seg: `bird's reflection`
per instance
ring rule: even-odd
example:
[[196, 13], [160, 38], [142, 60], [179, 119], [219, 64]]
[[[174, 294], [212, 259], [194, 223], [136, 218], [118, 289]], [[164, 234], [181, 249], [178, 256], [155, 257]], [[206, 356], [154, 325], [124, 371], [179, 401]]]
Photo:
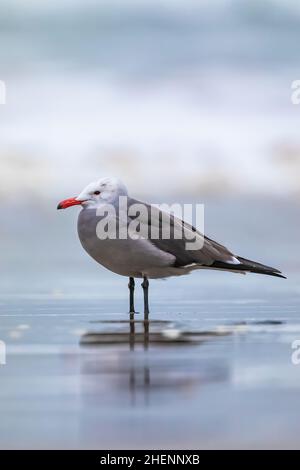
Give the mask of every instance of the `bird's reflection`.
[[[144, 363], [142, 370], [144, 395], [145, 397], [145, 402], [148, 403], [149, 390], [150, 384], [150, 369], [148, 364]], [[136, 380], [137, 369], [132, 364], [130, 368], [129, 380], [129, 384], [131, 396], [132, 404], [135, 404]], [[143, 326], [143, 345], [144, 351], [147, 351], [149, 346], [149, 318], [147, 314], [142, 322]], [[135, 347], [135, 338], [136, 340], [135, 331], [136, 324], [135, 322], [134, 313], [130, 313], [130, 340], [129, 342], [131, 351], [134, 351]]]
[[[157, 392], [161, 394], [173, 390], [189, 392], [197, 385], [213, 382], [224, 381], [228, 376], [227, 368], [223, 361], [211, 361], [211, 359], [192, 354], [193, 349], [212, 338], [223, 336], [228, 333], [187, 331], [171, 322], [146, 318], [139, 320], [139, 314], [130, 313], [129, 320], [114, 321], [106, 320], [93, 323], [93, 329], [81, 336], [81, 346], [89, 346], [91, 354], [84, 355], [82, 373], [93, 375], [105, 375], [110, 388], [116, 382], [109, 380], [113, 377], [117, 379], [117, 394], [124, 390], [124, 378], [131, 396], [131, 403], [135, 404], [139, 396], [142, 395], [145, 403], [149, 403], [150, 392]], [[99, 348], [101, 348], [101, 356], [99, 356]]]
[[[134, 350], [135, 346], [135, 341], [136, 337], [135, 332], [136, 334], [136, 326], [135, 317], [134, 319], [135, 314], [134, 313], [130, 313], [130, 340], [129, 342], [130, 346], [130, 350]], [[143, 342], [144, 350], [148, 350], [149, 344], [149, 320], [148, 316], [146, 317], [145, 317], [142, 323], [143, 325]]]

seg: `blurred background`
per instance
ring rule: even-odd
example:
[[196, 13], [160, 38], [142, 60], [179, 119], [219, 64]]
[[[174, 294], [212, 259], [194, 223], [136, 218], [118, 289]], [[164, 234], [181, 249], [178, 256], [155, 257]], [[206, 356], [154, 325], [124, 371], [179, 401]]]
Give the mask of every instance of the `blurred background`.
[[295, 197], [299, 194], [300, 148], [298, 127], [300, 108], [291, 104], [291, 82], [299, 77], [300, 6], [298, 0], [200, 0], [69, 0], [48, 2], [12, 0], [2, 0], [0, 22], [0, 79], [7, 83], [7, 104], [1, 107], [1, 198], [6, 200], [25, 199], [43, 199], [76, 192], [88, 181], [106, 174], [120, 175], [135, 193], [187, 194], [198, 197], [203, 194], [261, 194]]
[[[300, 7], [298, 0], [201, 0], [71, 0], [44, 2], [37, 1], [2, 0], [0, 8], [0, 79], [6, 83], [6, 104], [0, 106], [0, 196], [6, 222], [0, 234], [7, 247], [2, 265], [7, 277], [11, 269], [14, 283], [20, 271], [11, 264], [38, 250], [43, 239], [41, 250], [57, 262], [58, 244], [69, 253], [70, 261], [80, 256], [75, 233], [75, 211], [58, 215], [55, 211], [57, 201], [78, 194], [87, 183], [102, 176], [113, 175], [122, 178], [128, 186], [132, 195], [155, 202], [174, 201], [214, 202], [216, 209], [206, 206], [209, 234], [229, 244], [235, 241], [233, 233], [260, 245], [269, 224], [279, 223], [271, 232], [279, 234], [274, 243], [277, 247], [287, 235], [288, 224], [299, 235], [297, 224], [300, 174], [299, 106], [291, 104], [291, 82], [299, 78]], [[259, 209], [264, 228], [249, 235]], [[275, 264], [282, 262], [279, 255], [273, 253], [264, 261]], [[286, 222], [286, 211], [293, 213]], [[46, 229], [51, 238], [46, 244]], [[245, 248], [238, 243], [233, 249]], [[262, 202], [271, 207], [262, 207]]]

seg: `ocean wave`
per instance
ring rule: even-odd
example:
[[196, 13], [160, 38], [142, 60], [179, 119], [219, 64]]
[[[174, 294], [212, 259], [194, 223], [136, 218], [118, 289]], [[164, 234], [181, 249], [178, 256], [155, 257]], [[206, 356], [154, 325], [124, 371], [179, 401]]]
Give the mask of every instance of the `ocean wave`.
[[120, 73], [141, 76], [164, 73], [166, 69], [172, 71], [183, 67], [192, 68], [196, 65], [217, 62], [243, 64], [280, 65], [287, 62], [296, 63], [299, 59], [298, 45], [300, 38], [300, 3], [292, 0], [287, 1], [269, 0], [262, 2], [258, 0], [237, 1], [227, 0], [207, 1], [201, 2], [188, 0], [156, 1], [87, 1], [47, 2], [12, 0], [2, 2], [0, 20], [0, 60], [4, 70], [10, 65], [26, 66], [31, 63], [42, 66], [46, 62], [75, 66], [96, 67], [110, 70], [117, 75]]

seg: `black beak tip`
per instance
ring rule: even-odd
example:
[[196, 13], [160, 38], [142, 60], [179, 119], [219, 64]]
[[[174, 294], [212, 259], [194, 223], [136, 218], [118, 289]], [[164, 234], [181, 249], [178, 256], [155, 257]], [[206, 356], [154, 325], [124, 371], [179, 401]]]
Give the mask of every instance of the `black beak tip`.
[[57, 206], [57, 210], [58, 210], [62, 209], [62, 206], [60, 202]]

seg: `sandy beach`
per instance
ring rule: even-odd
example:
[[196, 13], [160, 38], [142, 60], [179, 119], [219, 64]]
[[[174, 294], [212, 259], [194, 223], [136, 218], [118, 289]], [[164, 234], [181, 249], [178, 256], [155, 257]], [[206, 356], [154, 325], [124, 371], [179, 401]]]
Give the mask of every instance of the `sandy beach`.
[[[0, 449], [221, 449], [300, 448], [300, 366], [293, 359], [300, 344], [300, 304], [299, 205], [300, 171], [299, 104], [292, 102], [292, 82], [299, 80], [300, 9], [296, 0], [221, 0], [103, 0], [42, 1], [2, 0], [0, 7], [0, 199], [1, 203], [0, 254]], [[280, 269], [288, 279], [205, 271], [178, 278], [150, 282], [150, 322], [143, 322], [143, 315], [128, 316], [128, 278], [118, 276], [96, 264], [82, 249], [76, 231], [78, 206], [57, 212], [58, 201], [76, 197], [88, 183], [110, 175], [122, 179], [134, 198], [152, 203], [204, 204], [205, 234], [241, 256]], [[142, 291], [136, 279], [136, 308], [142, 313]]]

